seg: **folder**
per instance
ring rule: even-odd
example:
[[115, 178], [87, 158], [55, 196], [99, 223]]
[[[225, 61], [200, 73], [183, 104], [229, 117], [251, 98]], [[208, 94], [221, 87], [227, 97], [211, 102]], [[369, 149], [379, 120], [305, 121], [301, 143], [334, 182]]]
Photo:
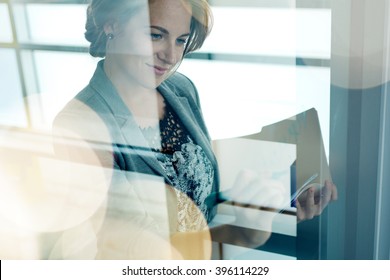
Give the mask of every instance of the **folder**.
[[295, 207], [294, 200], [312, 184], [315, 183], [319, 186], [323, 185], [325, 180], [332, 180], [324, 147], [317, 110], [312, 108], [289, 118], [270, 125], [264, 126], [260, 132], [253, 134], [232, 138], [215, 140], [214, 147], [217, 159], [219, 162], [221, 177], [221, 187], [219, 199], [220, 203], [227, 200], [224, 196], [224, 192], [231, 188], [234, 178], [239, 169], [251, 169], [255, 171], [270, 171], [274, 173], [275, 178], [279, 176], [278, 174], [288, 174], [288, 179], [284, 176], [280, 176], [283, 184], [290, 186], [290, 196], [288, 199], [292, 204], [285, 207]]
[[315, 174], [319, 175], [312, 181], [313, 183], [324, 184], [324, 180], [332, 180], [327, 158], [324, 147], [317, 110], [312, 108], [282, 121], [263, 127], [261, 132], [243, 137], [249, 139], [286, 143], [292, 144], [296, 145], [296, 186], [303, 186], [306, 180]]

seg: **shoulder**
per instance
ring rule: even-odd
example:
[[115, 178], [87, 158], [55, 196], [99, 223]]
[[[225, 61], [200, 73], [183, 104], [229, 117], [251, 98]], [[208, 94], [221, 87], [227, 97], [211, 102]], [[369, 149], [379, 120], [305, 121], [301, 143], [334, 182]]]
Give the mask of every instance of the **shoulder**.
[[88, 85], [71, 99], [59, 112], [54, 120], [72, 117], [78, 118], [83, 117], [87, 117], [87, 119], [90, 114], [94, 114], [109, 110], [108, 106], [106, 106], [103, 98], [95, 91], [91, 85]]
[[66, 104], [62, 109], [55, 117], [52, 124], [52, 132], [57, 135], [72, 134], [77, 134], [89, 140], [98, 140], [101, 136], [100, 131], [107, 131], [107, 129], [102, 116], [109, 115], [108, 113], [108, 109], [103, 109], [107, 106], [104, 106], [103, 102], [90, 86], [87, 86]]
[[174, 74], [165, 81], [164, 80], [163, 85], [167, 87], [177, 95], [182, 97], [186, 97], [187, 99], [192, 100], [198, 105], [199, 105], [199, 98], [197, 89], [193, 82], [186, 76], [183, 74], [179, 72], [175, 72]]
[[193, 83], [188, 77], [183, 74], [179, 72], [176, 72], [168, 78], [165, 82], [169, 84], [174, 84], [179, 87], [189, 88], [193, 88], [195, 87]]

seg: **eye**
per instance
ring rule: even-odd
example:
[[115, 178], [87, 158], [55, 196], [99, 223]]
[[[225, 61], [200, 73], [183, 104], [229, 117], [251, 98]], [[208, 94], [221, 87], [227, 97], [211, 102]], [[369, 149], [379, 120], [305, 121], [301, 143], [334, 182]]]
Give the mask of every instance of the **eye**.
[[188, 41], [188, 38], [180, 38], [176, 40], [178, 45], [186, 45]]
[[152, 40], [155, 41], [162, 39], [163, 35], [162, 37], [162, 34], [155, 33], [151, 33], [150, 35]]

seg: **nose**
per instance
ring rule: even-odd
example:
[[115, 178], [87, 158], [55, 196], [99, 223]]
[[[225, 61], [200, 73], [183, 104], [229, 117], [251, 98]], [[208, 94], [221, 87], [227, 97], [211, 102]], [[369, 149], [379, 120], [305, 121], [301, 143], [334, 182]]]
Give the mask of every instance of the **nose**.
[[166, 42], [166, 43], [162, 49], [157, 52], [157, 56], [159, 60], [166, 64], [173, 65], [174, 65], [178, 62], [182, 55], [182, 49], [176, 45], [176, 42]]

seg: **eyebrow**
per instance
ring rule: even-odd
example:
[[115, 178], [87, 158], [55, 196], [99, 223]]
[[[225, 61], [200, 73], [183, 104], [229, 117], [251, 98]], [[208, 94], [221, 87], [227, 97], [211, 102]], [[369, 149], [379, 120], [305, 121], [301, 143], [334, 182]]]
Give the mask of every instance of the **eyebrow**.
[[[169, 31], [162, 27], [158, 26], [150, 26], [150, 28], [153, 28], [158, 30], [165, 34], [169, 34]], [[179, 36], [180, 37], [189, 36], [190, 34], [191, 33], [186, 33]]]

